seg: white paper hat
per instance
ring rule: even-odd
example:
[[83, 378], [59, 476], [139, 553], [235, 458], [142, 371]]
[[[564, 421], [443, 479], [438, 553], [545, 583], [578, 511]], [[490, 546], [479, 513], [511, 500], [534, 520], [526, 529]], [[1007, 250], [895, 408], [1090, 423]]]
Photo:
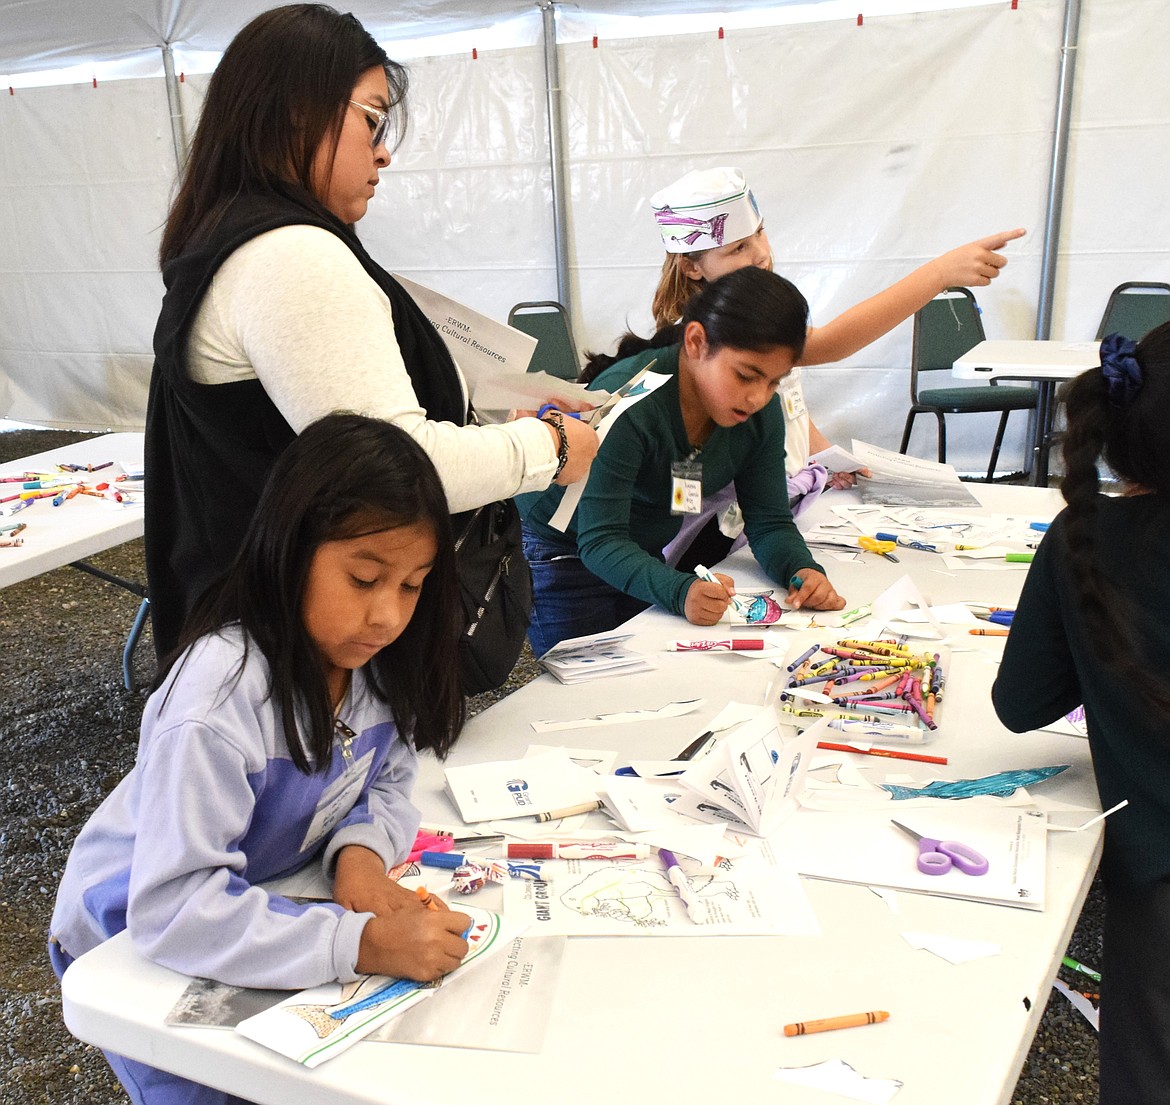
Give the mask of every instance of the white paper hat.
[[741, 169], [727, 167], [693, 171], [654, 194], [649, 201], [667, 253], [691, 253], [734, 242], [754, 234], [763, 221]]

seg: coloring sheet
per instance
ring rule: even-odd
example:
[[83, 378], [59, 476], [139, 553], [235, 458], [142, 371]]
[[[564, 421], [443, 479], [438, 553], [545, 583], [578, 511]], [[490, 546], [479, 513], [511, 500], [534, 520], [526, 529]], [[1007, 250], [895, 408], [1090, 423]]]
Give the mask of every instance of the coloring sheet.
[[[333, 983], [301, 991], [272, 1008], [238, 1023], [235, 1031], [312, 1069], [336, 1055], [431, 995], [446, 982], [420, 983], [371, 974], [348, 984]], [[473, 921], [466, 937], [471, 948], [460, 966], [446, 978], [453, 980], [483, 959], [506, 948], [525, 928], [480, 908], [461, 904], [460, 909], [470, 915]]]
[[677, 857], [693, 892], [706, 908], [706, 920], [698, 924], [689, 917], [676, 888], [670, 883], [663, 864], [656, 858], [636, 862], [586, 861], [549, 861], [542, 866], [543, 880], [510, 880], [505, 886], [505, 917], [543, 934], [648, 936], [747, 935], [818, 935], [820, 928], [798, 878], [765, 843], [750, 854], [705, 866], [684, 856]]

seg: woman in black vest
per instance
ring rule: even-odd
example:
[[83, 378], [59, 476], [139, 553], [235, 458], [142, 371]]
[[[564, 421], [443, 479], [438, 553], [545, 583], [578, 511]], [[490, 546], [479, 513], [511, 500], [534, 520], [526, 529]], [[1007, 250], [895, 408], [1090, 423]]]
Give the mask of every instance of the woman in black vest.
[[522, 492], [583, 477], [598, 445], [594, 431], [575, 420], [522, 418], [500, 425], [473, 425], [463, 379], [441, 339], [404, 290], [364, 251], [354, 231], [405, 128], [407, 77], [354, 18], [321, 4], [297, 4], [270, 10], [249, 23], [230, 44], [210, 82], [187, 164], [163, 233], [160, 256], [166, 292], [154, 338], [155, 355], [146, 424], [146, 557], [156, 652], [167, 656], [195, 599], [233, 558], [273, 461], [300, 429], [331, 410], [350, 410], [395, 422], [416, 438], [437, 465], [453, 514]]

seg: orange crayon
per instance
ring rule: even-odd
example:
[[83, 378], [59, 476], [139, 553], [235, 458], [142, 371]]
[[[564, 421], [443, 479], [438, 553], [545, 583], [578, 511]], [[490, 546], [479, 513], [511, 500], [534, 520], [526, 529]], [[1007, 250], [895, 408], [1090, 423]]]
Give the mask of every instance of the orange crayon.
[[970, 635], [993, 636], [1007, 636], [1010, 631], [1006, 628], [978, 628], [968, 630]]
[[785, 1025], [783, 1031], [786, 1036], [794, 1036], [843, 1028], [859, 1026], [883, 1022], [889, 1018], [889, 1013], [885, 1011], [873, 1011]]

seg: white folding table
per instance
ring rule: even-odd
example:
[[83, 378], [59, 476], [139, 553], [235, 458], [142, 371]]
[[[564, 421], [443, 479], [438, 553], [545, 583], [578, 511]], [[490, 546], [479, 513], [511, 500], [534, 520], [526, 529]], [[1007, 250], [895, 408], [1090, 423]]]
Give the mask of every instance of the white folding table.
[[954, 362], [951, 373], [955, 378], [967, 380], [988, 379], [1021, 379], [1035, 381], [1038, 387], [1038, 399], [1029, 446], [1031, 456], [1030, 483], [1034, 486], [1047, 487], [1053, 421], [1055, 414], [1054, 392], [1057, 383], [1074, 377], [1099, 364], [1099, 341], [1071, 342], [1052, 340], [984, 340]]
[[[699, 1102], [729, 1100], [821, 1105], [838, 1098], [773, 1080], [775, 1070], [840, 1058], [867, 1076], [902, 1080], [895, 1105], [988, 1105], [1009, 1100], [1097, 865], [1100, 828], [1050, 834], [1046, 907], [1040, 912], [899, 892], [897, 914], [866, 886], [803, 880], [824, 932], [816, 937], [570, 938], [542, 1052], [531, 1055], [365, 1041], [311, 1072], [229, 1031], [165, 1026], [163, 1019], [190, 980], [138, 956], [125, 933], [77, 960], [64, 976], [63, 1009], [66, 1023], [79, 1038], [269, 1105], [462, 1105], [470, 1095], [481, 1105], [595, 1105], [598, 1100]], [[632, 621], [633, 645], [659, 664], [654, 672], [564, 687], [545, 674], [473, 719], [450, 757], [453, 764], [521, 756], [529, 743], [550, 743], [530, 728], [537, 719], [566, 719], [704, 696], [703, 710], [684, 718], [566, 732], [566, 745], [618, 749], [619, 759], [671, 757], [729, 700], [760, 702], [777, 667], [742, 655], [666, 652], [665, 641], [691, 631], [681, 619], [651, 609]], [[927, 748], [949, 758], [952, 779], [1065, 762], [1072, 767], [1044, 784], [1045, 794], [1078, 808], [1099, 809], [1086, 741], [1050, 732], [1011, 735], [997, 722], [988, 697], [1003, 639], [970, 637], [953, 653], [939, 737]], [[1010, 606], [1025, 576], [1019, 569], [947, 573], [935, 554], [899, 548], [899, 565], [868, 554], [846, 564], [824, 556], [829, 575], [850, 601], [866, 601], [907, 572], [935, 602], [970, 600]], [[999, 943], [1000, 955], [957, 966], [910, 946], [900, 933], [913, 930]], [[992, 509], [1049, 519], [1060, 506], [1057, 494], [1039, 489], [972, 484], [973, 492]], [[414, 796], [427, 824], [460, 827], [437, 763], [426, 756]], [[870, 1027], [786, 1039], [781, 1028], [790, 1021], [871, 1009], [890, 1010], [889, 1021]], [[743, 590], [765, 582], [750, 555], [741, 552], [724, 564]], [[888, 772], [899, 762], [858, 756]], [[849, 501], [852, 493], [833, 493], [832, 502]]]
[[[142, 536], [144, 525], [142, 501], [130, 506], [88, 495], [78, 495], [55, 508], [47, 498], [36, 500], [33, 506], [1, 521], [26, 523], [21, 547], [0, 547], [0, 587], [7, 587], [67, 564], [134, 593], [142, 600], [123, 652], [124, 681], [129, 689], [133, 684], [130, 661], [148, 613], [145, 585], [114, 576], [88, 564], [84, 558]], [[0, 476], [16, 476], [27, 472], [52, 471], [60, 464], [113, 464], [97, 472], [84, 474], [87, 482], [96, 483], [123, 473], [123, 465], [142, 466], [144, 434], [124, 432], [96, 436], [68, 445], [0, 464]], [[18, 485], [0, 482], [0, 495], [15, 494]]]

